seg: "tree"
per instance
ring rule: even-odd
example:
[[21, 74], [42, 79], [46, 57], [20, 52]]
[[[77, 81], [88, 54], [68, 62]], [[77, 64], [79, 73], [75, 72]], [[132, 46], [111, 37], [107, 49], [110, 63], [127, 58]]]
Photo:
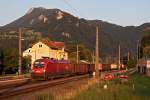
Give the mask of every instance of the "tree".
[[144, 30], [145, 34], [142, 38], [141, 41], [140, 53], [141, 51], [142, 56], [150, 56], [149, 48], [150, 44], [150, 28], [147, 28]]
[[136, 67], [136, 60], [132, 58], [129, 58], [129, 60], [127, 64], [128, 68], [131, 68]]
[[150, 35], [147, 35], [143, 37], [141, 41], [141, 45], [142, 47], [146, 47], [146, 46], [150, 45]]
[[4, 69], [4, 52], [1, 48], [0, 50], [0, 74], [2, 74]]
[[[90, 50], [83, 45], [81, 44], [78, 45], [79, 49], [79, 59], [81, 60], [90, 61], [88, 62], [92, 61], [92, 54]], [[69, 58], [71, 62], [76, 63], [77, 49], [77, 45], [75, 44], [71, 44], [67, 46], [68, 50]]]
[[150, 57], [150, 46], [148, 46], [144, 48], [143, 51], [143, 56], [148, 57]]
[[22, 69], [23, 73], [25, 73], [29, 72], [29, 70], [31, 66], [31, 60], [30, 56], [26, 56], [22, 58]]
[[1, 67], [2, 65], [1, 70], [1, 75], [2, 73], [2, 72], [7, 73], [9, 74], [14, 73], [17, 71], [18, 67], [18, 54], [17, 49], [13, 48], [9, 49], [2, 49], [0, 52], [0, 57]]
[[92, 55], [90, 54], [92, 54], [90, 50], [83, 45], [79, 45], [79, 49], [80, 59], [83, 60], [90, 61], [91, 63], [92, 59]]

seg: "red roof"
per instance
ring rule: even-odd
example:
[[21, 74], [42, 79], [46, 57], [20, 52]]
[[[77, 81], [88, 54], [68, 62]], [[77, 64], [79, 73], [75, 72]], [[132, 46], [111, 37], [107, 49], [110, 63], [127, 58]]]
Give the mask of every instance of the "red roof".
[[145, 47], [143, 48], [145, 49], [150, 49], [150, 45], [149, 45]]
[[58, 49], [64, 47], [64, 42], [57, 42], [44, 40], [44, 41], [41, 42], [52, 48], [54, 48]]

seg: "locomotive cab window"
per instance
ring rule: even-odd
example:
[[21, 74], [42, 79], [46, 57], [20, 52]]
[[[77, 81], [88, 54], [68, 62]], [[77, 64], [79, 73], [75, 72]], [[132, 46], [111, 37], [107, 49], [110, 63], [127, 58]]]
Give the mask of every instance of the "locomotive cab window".
[[39, 68], [43, 68], [45, 64], [43, 63], [45, 62], [40, 62], [38, 61], [34, 63], [34, 67]]

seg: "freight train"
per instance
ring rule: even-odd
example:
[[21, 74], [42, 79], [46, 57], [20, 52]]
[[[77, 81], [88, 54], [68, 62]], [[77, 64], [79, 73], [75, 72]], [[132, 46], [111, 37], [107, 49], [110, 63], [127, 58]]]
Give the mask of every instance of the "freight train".
[[121, 69], [119, 70], [125, 69], [125, 66], [122, 64], [121, 64], [119, 69], [118, 64], [108, 64], [104, 63], [106, 64], [99, 64], [99, 70], [103, 72], [104, 71], [108, 71], [117, 70]]
[[[88, 74], [92, 76], [94, 74], [95, 70], [95, 64], [83, 63], [76, 64], [72, 64], [65, 60], [57, 60], [45, 58], [41, 58], [43, 59], [37, 59], [34, 63], [31, 70], [31, 75], [32, 79], [45, 79], [43, 80], [51, 79], [59, 77], [61, 77], [75, 75], [84, 74]], [[118, 70], [118, 68], [117, 64], [99, 64], [99, 71], [105, 71]], [[120, 68], [123, 69], [123, 67]]]
[[51, 79], [64, 76], [76, 75], [83, 74], [89, 74], [91, 75], [95, 70], [95, 65], [93, 64], [82, 63], [78, 64], [71, 64], [67, 61], [63, 60], [45, 59], [37, 59], [34, 63], [31, 70], [31, 75], [32, 79], [45, 79], [43, 80]]

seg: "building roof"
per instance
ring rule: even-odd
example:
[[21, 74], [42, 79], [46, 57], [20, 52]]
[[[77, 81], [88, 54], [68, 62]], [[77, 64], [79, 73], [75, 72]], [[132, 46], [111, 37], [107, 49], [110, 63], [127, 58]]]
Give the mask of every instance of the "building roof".
[[145, 49], [150, 49], [150, 45], [149, 45], [144, 48]]
[[56, 48], [57, 49], [65, 47], [64, 46], [64, 42], [57, 42], [44, 40], [42, 41], [41, 42], [45, 44], [51, 48]]

